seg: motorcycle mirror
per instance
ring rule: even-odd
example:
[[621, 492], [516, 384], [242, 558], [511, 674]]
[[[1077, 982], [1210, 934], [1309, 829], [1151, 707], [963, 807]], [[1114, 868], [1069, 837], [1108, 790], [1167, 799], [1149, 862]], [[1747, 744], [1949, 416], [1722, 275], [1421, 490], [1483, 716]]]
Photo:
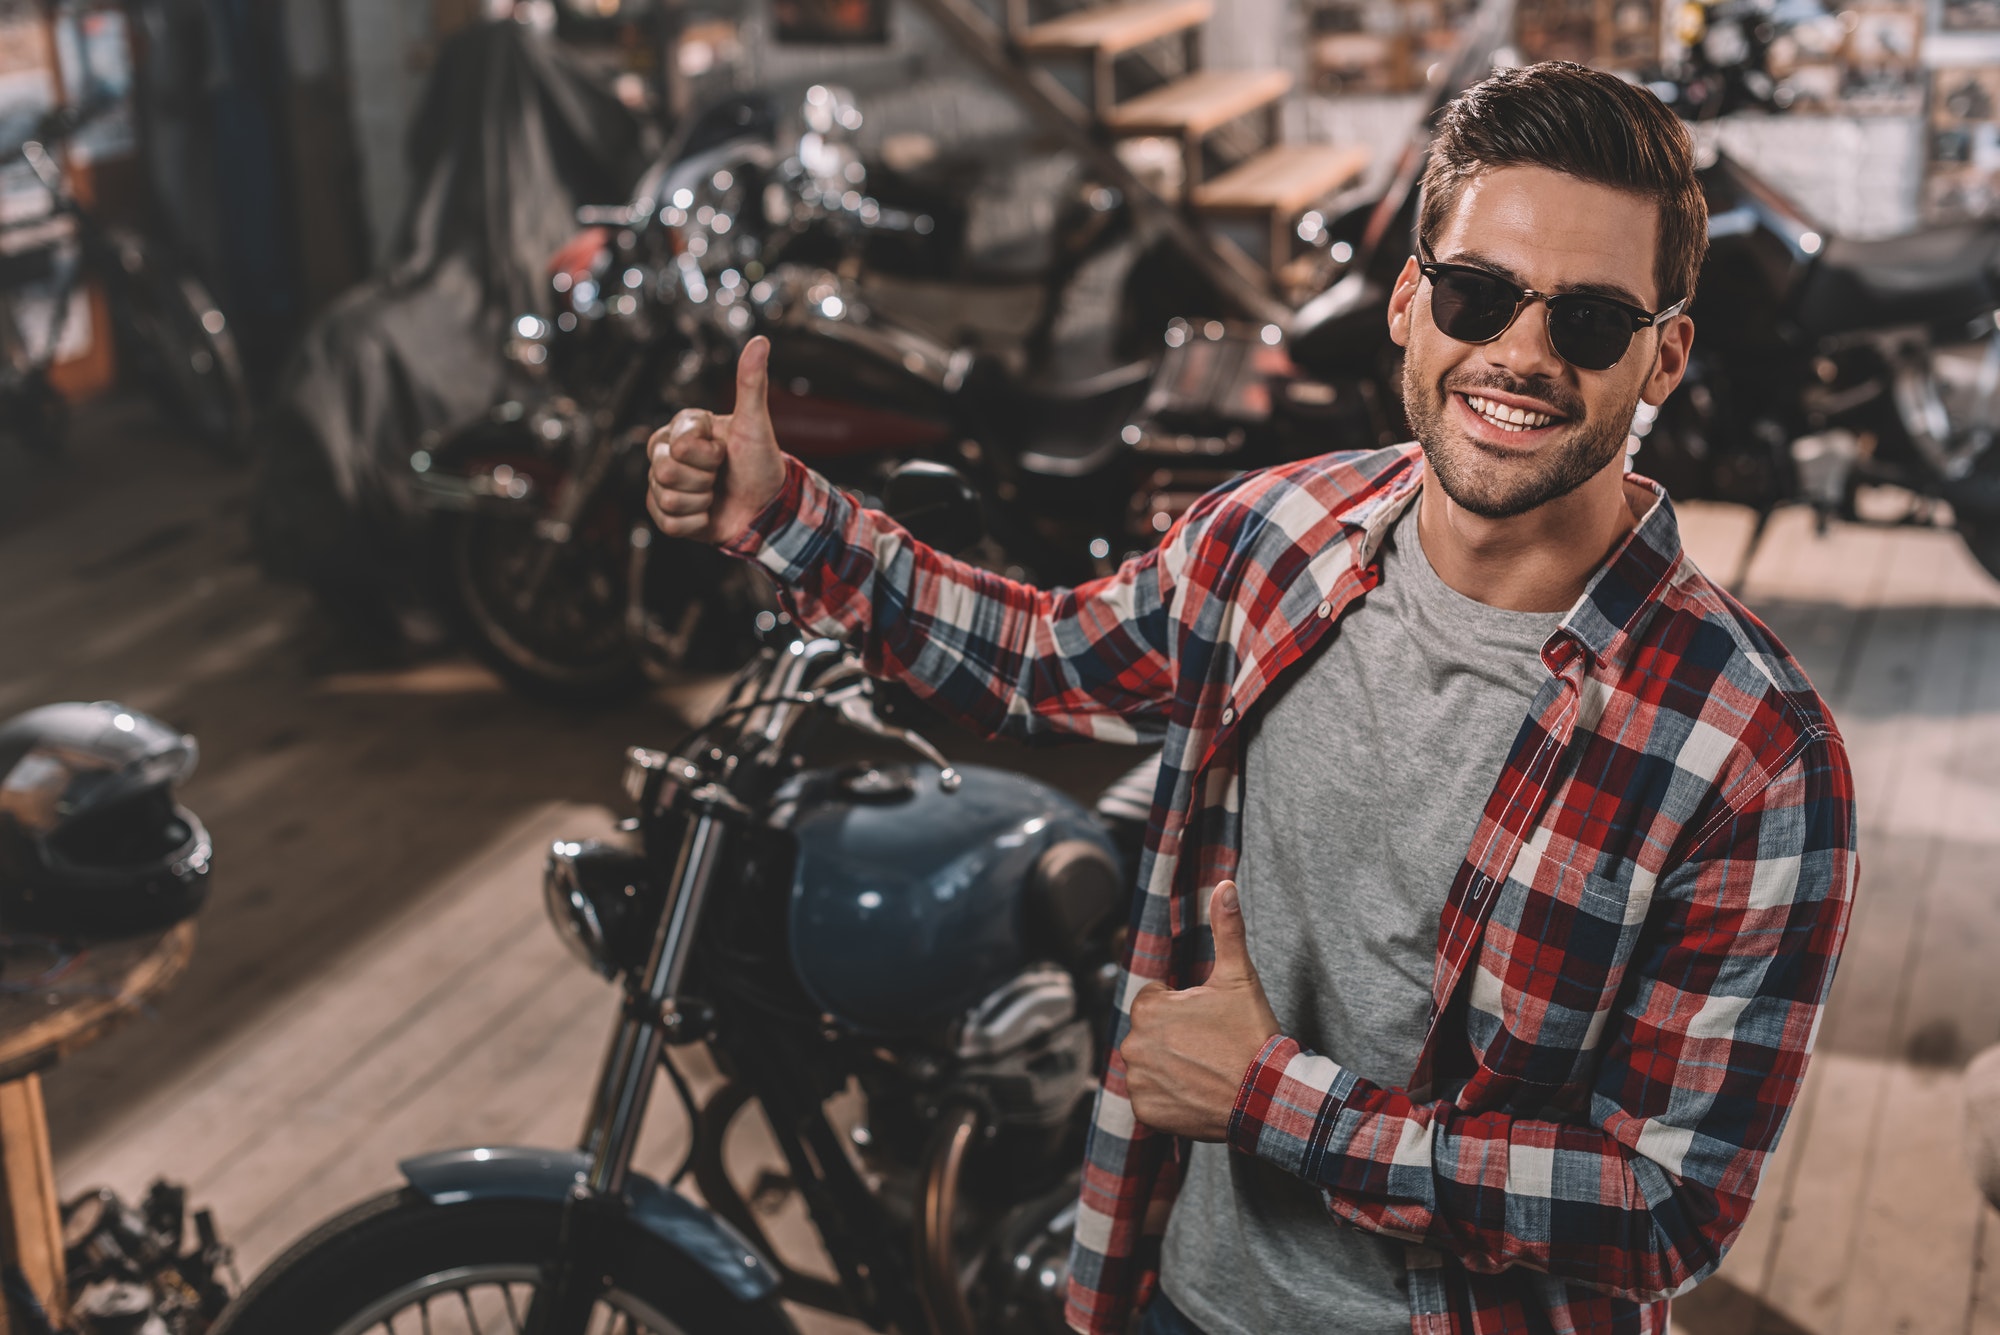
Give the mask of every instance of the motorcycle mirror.
[[924, 460], [910, 460], [896, 467], [883, 488], [883, 509], [922, 543], [955, 556], [977, 545], [985, 536], [984, 520], [977, 491], [957, 469], [945, 464]]

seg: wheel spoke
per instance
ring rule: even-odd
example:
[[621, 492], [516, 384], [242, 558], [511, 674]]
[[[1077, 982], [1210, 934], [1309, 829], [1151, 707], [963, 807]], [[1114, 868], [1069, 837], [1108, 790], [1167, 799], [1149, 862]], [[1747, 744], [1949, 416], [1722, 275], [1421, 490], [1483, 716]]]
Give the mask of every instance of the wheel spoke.
[[[521, 1263], [485, 1263], [442, 1269], [383, 1294], [336, 1328], [339, 1335], [527, 1335], [529, 1320], [550, 1279], [544, 1267]], [[642, 1289], [635, 1292], [613, 1279], [591, 1304], [582, 1328], [589, 1335], [680, 1335], [680, 1327], [669, 1309]]]
[[502, 1293], [509, 1322], [514, 1335], [525, 1335], [521, 1319], [516, 1309], [512, 1284], [503, 1284]]

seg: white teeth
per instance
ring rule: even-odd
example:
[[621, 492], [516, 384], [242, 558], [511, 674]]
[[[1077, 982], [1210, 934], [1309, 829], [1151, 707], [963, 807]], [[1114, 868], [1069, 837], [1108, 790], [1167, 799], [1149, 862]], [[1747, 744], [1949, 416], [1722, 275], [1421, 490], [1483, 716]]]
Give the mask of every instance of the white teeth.
[[1501, 404], [1473, 395], [1466, 395], [1465, 400], [1481, 417], [1493, 425], [1504, 430], [1517, 431], [1536, 429], [1557, 420], [1551, 415]]

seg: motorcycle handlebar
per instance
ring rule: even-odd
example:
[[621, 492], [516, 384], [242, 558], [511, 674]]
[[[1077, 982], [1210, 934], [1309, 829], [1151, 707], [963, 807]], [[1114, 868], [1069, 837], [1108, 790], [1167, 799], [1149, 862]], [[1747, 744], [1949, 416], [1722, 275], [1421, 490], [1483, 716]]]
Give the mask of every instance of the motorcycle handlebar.
[[957, 792], [963, 778], [934, 745], [915, 731], [884, 722], [872, 706], [872, 684], [858, 656], [843, 642], [829, 638], [795, 639], [777, 651], [775, 658], [757, 660], [732, 683], [729, 695], [708, 726], [732, 714], [745, 716], [739, 734], [744, 758], [754, 753], [765, 764], [781, 760], [794, 730], [813, 708], [831, 708], [856, 729], [899, 743], [939, 768], [938, 787], [946, 793]]

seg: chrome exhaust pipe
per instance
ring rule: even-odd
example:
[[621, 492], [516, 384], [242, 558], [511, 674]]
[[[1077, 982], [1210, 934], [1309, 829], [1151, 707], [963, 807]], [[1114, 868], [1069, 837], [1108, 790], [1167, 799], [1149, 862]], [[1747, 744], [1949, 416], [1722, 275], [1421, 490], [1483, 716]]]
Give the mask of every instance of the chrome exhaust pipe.
[[981, 1113], [971, 1106], [957, 1106], [942, 1115], [926, 1152], [915, 1240], [919, 1294], [934, 1335], [974, 1335], [973, 1319], [960, 1282], [953, 1228], [958, 1202], [958, 1191], [966, 1156], [982, 1127]]

